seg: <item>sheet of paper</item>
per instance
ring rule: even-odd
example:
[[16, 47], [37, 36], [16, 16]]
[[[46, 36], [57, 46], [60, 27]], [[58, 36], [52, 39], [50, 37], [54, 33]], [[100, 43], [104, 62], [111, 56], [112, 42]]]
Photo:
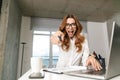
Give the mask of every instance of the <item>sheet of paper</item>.
[[69, 66], [71, 67], [66, 67], [54, 68], [44, 68], [43, 71], [51, 72], [54, 73], [63, 74], [65, 72], [73, 71], [80, 70], [84, 70], [88, 68], [84, 66]]

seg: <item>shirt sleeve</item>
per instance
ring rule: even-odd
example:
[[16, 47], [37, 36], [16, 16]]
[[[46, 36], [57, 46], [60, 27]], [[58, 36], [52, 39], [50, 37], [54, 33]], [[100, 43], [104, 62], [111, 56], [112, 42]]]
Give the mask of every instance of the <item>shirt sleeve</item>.
[[86, 38], [85, 41], [83, 45], [83, 50], [84, 48], [83, 52], [82, 61], [83, 66], [86, 66], [86, 62], [88, 58], [89, 54], [89, 51], [88, 42]]

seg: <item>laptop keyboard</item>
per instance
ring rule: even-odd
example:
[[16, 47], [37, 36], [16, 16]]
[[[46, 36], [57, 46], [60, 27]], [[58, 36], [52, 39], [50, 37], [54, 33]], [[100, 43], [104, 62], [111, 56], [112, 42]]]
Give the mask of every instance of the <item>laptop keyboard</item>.
[[96, 71], [92, 69], [87, 69], [89, 70], [80, 70], [77, 72], [84, 74], [97, 75], [101, 75], [105, 74], [105, 70]]

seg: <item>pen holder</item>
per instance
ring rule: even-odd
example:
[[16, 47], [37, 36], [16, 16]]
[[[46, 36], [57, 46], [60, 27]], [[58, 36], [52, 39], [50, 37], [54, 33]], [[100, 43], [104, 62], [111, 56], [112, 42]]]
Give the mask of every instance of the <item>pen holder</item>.
[[99, 55], [99, 61], [103, 69], [107, 68], [106, 67], [105, 62], [105, 58], [103, 58], [99, 53], [98, 57]]

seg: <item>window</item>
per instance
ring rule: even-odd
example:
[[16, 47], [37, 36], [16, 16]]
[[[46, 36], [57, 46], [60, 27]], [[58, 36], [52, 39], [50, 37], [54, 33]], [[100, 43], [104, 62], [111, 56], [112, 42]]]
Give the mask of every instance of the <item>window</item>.
[[56, 45], [52, 45], [50, 41], [50, 37], [51, 33], [52, 33], [54, 32], [46, 31], [34, 31], [33, 36], [33, 56], [38, 56], [43, 58], [43, 61], [44, 67], [52, 67], [56, 66], [56, 65], [58, 58], [58, 46]]

